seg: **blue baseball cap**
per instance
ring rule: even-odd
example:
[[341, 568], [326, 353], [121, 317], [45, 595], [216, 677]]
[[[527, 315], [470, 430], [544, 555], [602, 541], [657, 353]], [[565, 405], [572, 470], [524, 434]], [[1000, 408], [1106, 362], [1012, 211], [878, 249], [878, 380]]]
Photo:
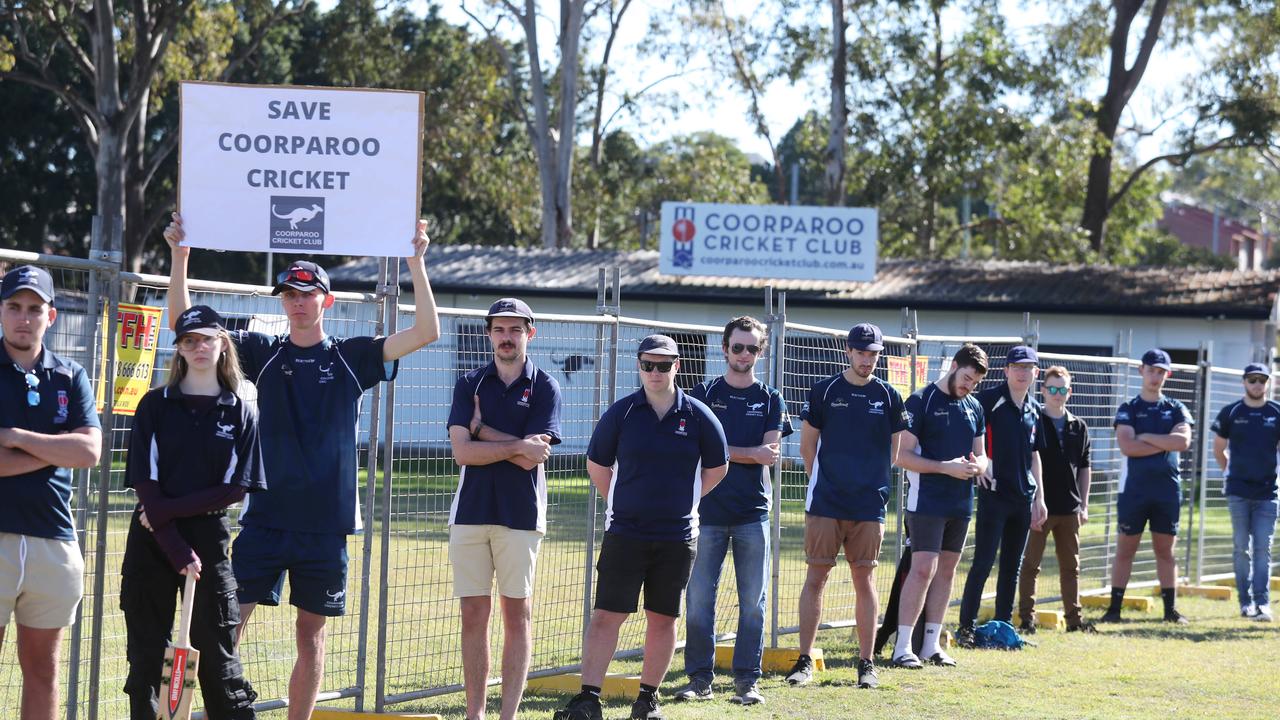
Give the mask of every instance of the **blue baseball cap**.
[[307, 261], [294, 261], [289, 268], [276, 275], [276, 283], [271, 295], [278, 295], [287, 288], [291, 288], [306, 292], [316, 289], [327, 295], [330, 291], [330, 282], [326, 271], [318, 264]]
[[853, 349], [867, 351], [880, 351], [884, 349], [882, 332], [876, 325], [869, 323], [861, 323], [852, 327], [848, 333], [847, 346]]
[[663, 355], [674, 357], [679, 357], [679, 353], [677, 343], [671, 338], [667, 336], [659, 334], [646, 336], [640, 343], [637, 352], [637, 356], [645, 354]]
[[1257, 363], [1252, 363], [1245, 366], [1243, 373], [1245, 377], [1252, 375], [1261, 375], [1270, 378], [1271, 373], [1268, 370], [1263, 364]]
[[30, 265], [25, 265], [16, 268], [5, 274], [0, 285], [0, 300], [6, 300], [18, 292], [24, 290], [29, 290], [40, 296], [46, 303], [52, 303], [54, 298], [54, 288], [52, 278], [48, 272], [41, 268]]
[[211, 336], [216, 336], [224, 327], [222, 319], [218, 313], [207, 305], [195, 305], [179, 316], [175, 332], [174, 344], [177, 344], [181, 337], [190, 333], [194, 333]]
[[1010, 365], [1017, 364], [1038, 364], [1038, 356], [1036, 350], [1031, 347], [1023, 345], [1013, 347], [1009, 350], [1006, 356], [1006, 364]]
[[532, 310], [526, 303], [519, 299], [515, 298], [503, 298], [494, 302], [489, 309], [486, 317], [516, 317], [523, 318], [532, 323], [534, 320]]
[[1171, 360], [1169, 354], [1161, 349], [1157, 348], [1153, 348], [1144, 353], [1141, 360], [1142, 364], [1163, 369], [1167, 371], [1171, 370]]

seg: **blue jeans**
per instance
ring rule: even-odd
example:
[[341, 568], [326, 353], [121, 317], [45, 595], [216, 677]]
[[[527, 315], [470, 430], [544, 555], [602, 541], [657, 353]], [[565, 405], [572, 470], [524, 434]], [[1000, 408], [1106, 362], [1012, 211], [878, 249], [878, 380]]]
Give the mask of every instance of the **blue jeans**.
[[1018, 578], [1031, 524], [1031, 499], [1012, 499], [984, 491], [979, 494], [975, 526], [975, 550], [965, 585], [959, 612], [959, 622], [961, 627], [973, 627], [978, 615], [984, 588], [999, 552], [999, 566], [994, 619], [1012, 623], [1012, 614]]
[[1233, 526], [1234, 569], [1240, 604], [1244, 606], [1253, 603], [1259, 605], [1269, 604], [1269, 595], [1271, 555], [1271, 542], [1275, 529], [1280, 501], [1275, 499], [1265, 500], [1253, 500], [1229, 494], [1227, 498]]
[[752, 683], [760, 678], [764, 636], [764, 615], [766, 599], [766, 583], [770, 568], [769, 520], [765, 519], [758, 522], [729, 526], [719, 525], [702, 525], [697, 543], [697, 554], [687, 591], [685, 671], [689, 678], [711, 682], [714, 676], [715, 612], [720, 577], [727, 550], [732, 546], [738, 593], [738, 621], [733, 662], [735, 683]]

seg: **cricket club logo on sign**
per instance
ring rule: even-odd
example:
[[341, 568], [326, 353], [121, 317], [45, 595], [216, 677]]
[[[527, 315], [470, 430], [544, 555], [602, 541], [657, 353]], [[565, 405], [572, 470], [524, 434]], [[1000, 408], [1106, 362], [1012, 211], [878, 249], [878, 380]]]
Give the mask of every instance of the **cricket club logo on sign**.
[[685, 206], [675, 208], [672, 229], [674, 248], [673, 263], [675, 267], [693, 268], [694, 238], [696, 234], [695, 215], [695, 208]]
[[288, 249], [320, 252], [324, 250], [324, 223], [325, 197], [317, 197], [271, 196], [270, 200], [269, 215], [270, 225], [269, 240], [271, 249]]

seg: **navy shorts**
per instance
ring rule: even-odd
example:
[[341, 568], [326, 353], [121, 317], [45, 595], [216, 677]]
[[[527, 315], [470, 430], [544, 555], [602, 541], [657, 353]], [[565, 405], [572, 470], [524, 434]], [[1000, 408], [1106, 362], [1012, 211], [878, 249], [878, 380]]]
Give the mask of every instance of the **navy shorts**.
[[347, 538], [345, 534], [307, 533], [244, 525], [235, 541], [232, 550], [232, 565], [237, 584], [237, 593], [240, 604], [253, 603], [276, 606], [280, 603], [286, 571], [290, 582], [290, 604], [312, 613], [325, 616], [341, 616], [346, 612]]
[[643, 590], [645, 610], [672, 617], [679, 617], [682, 595], [688, 584], [696, 555], [696, 540], [684, 541], [651, 541], [621, 536], [607, 531], [604, 536], [596, 566], [597, 574], [595, 609], [627, 614], [636, 612], [640, 594]]
[[1177, 536], [1181, 505], [1179, 497], [1156, 498], [1139, 496], [1135, 494], [1121, 492], [1117, 501], [1117, 521], [1119, 532], [1128, 535], [1142, 535], [1149, 521], [1152, 532]]
[[906, 512], [906, 521], [912, 552], [947, 552], [962, 553], [966, 542], [970, 518], [955, 518], [925, 515], [913, 512]]

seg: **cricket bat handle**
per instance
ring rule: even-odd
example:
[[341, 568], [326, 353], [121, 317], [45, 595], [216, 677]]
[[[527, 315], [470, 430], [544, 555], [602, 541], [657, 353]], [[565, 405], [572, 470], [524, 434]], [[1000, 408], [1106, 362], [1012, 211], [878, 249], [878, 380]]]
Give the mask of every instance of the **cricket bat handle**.
[[176, 647], [190, 647], [190, 628], [192, 617], [196, 578], [188, 571], [185, 582], [179, 626]]

